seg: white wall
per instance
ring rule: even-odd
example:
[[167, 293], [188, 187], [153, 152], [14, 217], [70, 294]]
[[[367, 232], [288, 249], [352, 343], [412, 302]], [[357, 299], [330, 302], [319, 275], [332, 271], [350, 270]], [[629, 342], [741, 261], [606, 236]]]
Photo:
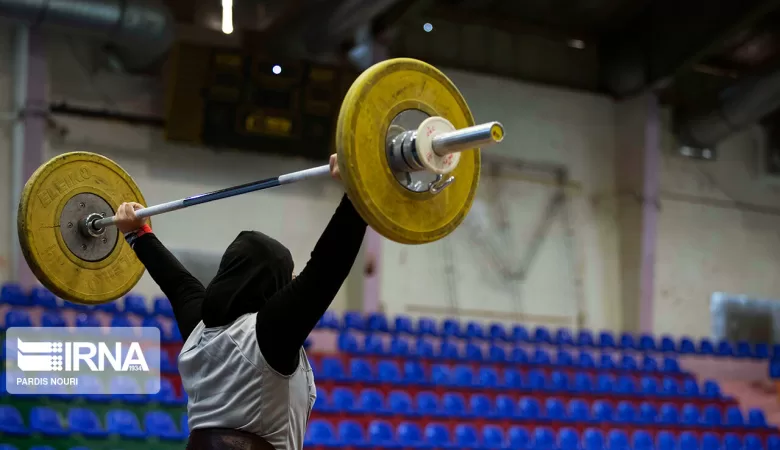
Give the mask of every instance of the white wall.
[[780, 299], [780, 184], [771, 184], [762, 179], [758, 170], [760, 134], [751, 129], [733, 135], [717, 147], [718, 160], [714, 162], [698, 162], [675, 155], [676, 144], [667, 127], [663, 146], [662, 197], [658, 234], [654, 314], [654, 332], [703, 336], [711, 334], [709, 307], [710, 296], [716, 290], [759, 298]]

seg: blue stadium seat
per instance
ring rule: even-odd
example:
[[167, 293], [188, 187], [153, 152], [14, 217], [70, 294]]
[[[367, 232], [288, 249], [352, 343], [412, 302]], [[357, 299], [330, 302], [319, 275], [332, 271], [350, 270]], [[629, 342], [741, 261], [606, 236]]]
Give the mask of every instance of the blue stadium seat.
[[150, 411], [145, 414], [144, 419], [144, 427], [148, 436], [157, 438], [163, 440], [181, 440], [187, 436], [178, 430], [176, 424], [169, 414], [161, 411]]
[[502, 341], [507, 342], [509, 340], [506, 329], [502, 324], [496, 323], [491, 323], [488, 332], [490, 341]]
[[667, 431], [661, 431], [656, 434], [655, 442], [657, 450], [675, 450], [677, 446], [676, 438], [671, 432]]
[[665, 353], [674, 353], [677, 351], [677, 347], [673, 337], [669, 335], [664, 335], [661, 337], [660, 350]]
[[529, 397], [524, 397], [520, 399], [519, 404], [518, 412], [521, 420], [535, 420], [539, 419], [541, 415], [539, 402], [535, 398]]
[[604, 370], [613, 370], [617, 368], [617, 366], [609, 353], [602, 353], [599, 358], [598, 364], [598, 368]]
[[459, 424], [455, 427], [454, 434], [454, 443], [457, 448], [462, 449], [474, 449], [479, 448], [480, 440], [476, 429], [473, 425], [467, 424]]
[[595, 345], [593, 334], [588, 330], [579, 330], [577, 336], [577, 341], [576, 339], [577, 346], [582, 347], [594, 347]]
[[147, 307], [146, 303], [143, 297], [138, 295], [127, 295], [124, 299], [124, 313], [130, 313], [139, 315], [143, 317], [149, 316], [149, 311]]
[[648, 334], [642, 334], [639, 339], [638, 346], [638, 350], [643, 351], [656, 351], [657, 347], [655, 340], [653, 336]]
[[426, 449], [430, 449], [434, 447], [425, 442], [422, 431], [417, 424], [408, 422], [401, 422], [397, 428], [396, 434], [398, 442], [403, 448]]
[[692, 432], [688, 431], [685, 431], [680, 434], [679, 439], [679, 450], [699, 450], [699, 441], [696, 435]]
[[569, 391], [570, 389], [569, 377], [565, 372], [555, 371], [550, 374], [550, 389], [553, 391]]
[[632, 438], [632, 450], [654, 450], [654, 446], [653, 439], [650, 433], [646, 431], [642, 430], [638, 430], [633, 433]]
[[384, 414], [386, 410], [382, 393], [375, 389], [365, 389], [360, 392], [355, 410], [356, 412], [376, 415], [377, 414]]
[[534, 436], [534, 450], [554, 450], [555, 446], [555, 435], [552, 429], [545, 427], [539, 427], [535, 429]]
[[753, 351], [752, 347], [750, 343], [745, 341], [737, 341], [734, 356], [738, 358], [749, 358], [753, 357]]
[[316, 391], [317, 395], [315, 402], [313, 406], [313, 411], [320, 412], [332, 412], [334, 409], [330, 401], [330, 397], [327, 391], [322, 388], [318, 386]]
[[[442, 338], [459, 337], [462, 335], [459, 321], [452, 319], [447, 319], [442, 322], [440, 334]], [[435, 326], [434, 322], [433, 335], [436, 335]]]
[[657, 380], [653, 377], [643, 377], [640, 381], [641, 386], [640, 389], [641, 394], [648, 396], [655, 396], [658, 392], [658, 387]]
[[[30, 434], [28, 429], [25, 424], [20, 412], [14, 406], [6, 405], [0, 405], [0, 433], [12, 436], [27, 436]], [[5, 387], [3, 384], [3, 390]]]
[[319, 378], [325, 381], [342, 381], [346, 379], [346, 376], [343, 365], [339, 359], [332, 357], [326, 357], [322, 359], [321, 366], [321, 373], [317, 374]]
[[466, 323], [466, 328], [464, 337], [468, 339], [484, 340], [486, 336], [485, 337], [485, 332], [483, 327], [479, 322], [470, 321]]
[[347, 447], [362, 447], [366, 442], [364, 431], [358, 422], [350, 420], [340, 421], [338, 428], [338, 437], [341, 445]]
[[119, 313], [120, 311], [118, 306], [118, 302], [114, 301], [94, 306], [94, 310], [99, 311], [115, 314]]
[[526, 379], [528, 383], [524, 386], [534, 391], [544, 390], [548, 387], [545, 385], [547, 385], [544, 373], [541, 370], [535, 369], [528, 371]]
[[570, 400], [567, 406], [567, 416], [569, 420], [576, 422], [586, 422], [590, 420], [590, 416], [588, 407], [587, 403], [583, 400], [579, 399]]
[[767, 359], [769, 356], [769, 348], [768, 344], [762, 343], [757, 343], [759, 344], [755, 344], [753, 357], [757, 359]]
[[629, 444], [629, 440], [627, 435], [625, 431], [621, 430], [610, 430], [607, 435], [607, 443], [609, 450], [627, 450], [630, 448]]
[[454, 447], [448, 430], [443, 424], [429, 424], [425, 426], [424, 433], [426, 443], [438, 449], [450, 449]]
[[159, 297], [154, 299], [153, 313], [156, 315], [168, 318], [174, 318], [173, 308], [170, 302], [167, 298]]
[[403, 368], [403, 383], [414, 385], [419, 385], [423, 386], [431, 384], [426, 376], [424, 368], [419, 362], [413, 361], [405, 361]]
[[399, 366], [395, 361], [382, 360], [377, 363], [377, 380], [381, 383], [402, 384], [402, 378]]
[[373, 333], [386, 333], [390, 332], [389, 324], [387, 318], [384, 314], [380, 313], [371, 313], [368, 317], [366, 323], [366, 331]]
[[439, 386], [443, 386], [450, 385], [451, 377], [449, 366], [439, 364], [435, 364], [431, 366], [431, 372], [430, 380], [432, 384]]
[[343, 331], [345, 332], [340, 333], [337, 339], [337, 347], [340, 352], [351, 354], [358, 354], [362, 353], [355, 335], [347, 331]]
[[622, 394], [633, 394], [637, 391], [635, 383], [633, 378], [628, 376], [620, 376], [617, 380], [614, 386], [614, 392]]
[[462, 365], [458, 365], [453, 368], [451, 378], [451, 385], [458, 387], [469, 387], [474, 386], [474, 372], [470, 366]]
[[772, 435], [768, 437], [767, 442], [766, 449], [769, 450], [780, 450], [780, 436], [778, 435]]
[[436, 357], [443, 360], [456, 360], [460, 358], [459, 351], [457, 345], [447, 340], [441, 340], [438, 351]]
[[743, 441], [744, 450], [763, 450], [763, 444], [760, 438], [754, 434], [745, 434]]
[[368, 443], [371, 447], [391, 450], [396, 449], [402, 449], [401, 445], [396, 440], [394, 436], [394, 431], [390, 423], [385, 421], [373, 421], [369, 424], [368, 431]]
[[717, 435], [710, 432], [706, 432], [701, 435], [701, 450], [721, 450], [721, 442]]
[[554, 339], [554, 344], [561, 346], [570, 346], [574, 345], [574, 339], [572, 335], [570, 330], [565, 328], [559, 328], [556, 332]]
[[507, 435], [507, 439], [509, 444], [509, 448], [514, 449], [527, 449], [531, 448], [531, 437], [528, 431], [524, 428], [520, 426], [512, 426], [508, 431]]
[[698, 349], [698, 353], [704, 355], [715, 355], [715, 348], [711, 340], [707, 338], [702, 338], [699, 345]]
[[57, 300], [55, 295], [46, 289], [42, 287], [32, 287], [29, 298], [30, 304], [42, 307], [46, 309], [58, 309]]
[[699, 410], [694, 404], [687, 404], [683, 405], [681, 416], [681, 422], [683, 425], [694, 426], [699, 424], [701, 420], [699, 414]]
[[482, 445], [484, 449], [489, 450], [497, 450], [505, 448], [504, 445], [504, 436], [503, 429], [495, 425], [487, 425], [482, 428]]
[[696, 345], [690, 337], [685, 336], [681, 338], [679, 348], [679, 353], [684, 355], [687, 354], [696, 354]]
[[482, 350], [480, 346], [470, 342], [466, 345], [465, 354], [465, 359], [470, 362], [482, 362], [483, 358]]
[[529, 362], [529, 358], [525, 350], [519, 347], [514, 347], [509, 356], [509, 362], [513, 364], [526, 364]]
[[433, 344], [429, 341], [423, 338], [420, 338], [416, 341], [415, 354], [417, 358], [428, 359], [434, 358], [435, 354]]
[[695, 379], [688, 379], [684, 380], [681, 394], [687, 398], [692, 398], [699, 397], [699, 388]]
[[338, 387], [332, 390], [331, 395], [331, 400], [334, 410], [334, 411], [342, 413], [347, 412], [354, 412], [356, 402], [354, 393], [350, 388]]
[[412, 355], [408, 339], [402, 338], [403, 337], [394, 336], [390, 343], [389, 354], [390, 356], [406, 358]]
[[582, 450], [604, 450], [605, 446], [604, 437], [603, 433], [597, 429], [590, 428], [585, 430], [582, 441]]
[[518, 418], [519, 416], [518, 408], [514, 399], [508, 396], [504, 395], [498, 395], [496, 398], [496, 411], [498, 418], [506, 420]]
[[669, 373], [680, 373], [681, 371], [679, 364], [677, 359], [666, 357], [663, 361], [662, 371]]
[[562, 350], [558, 350], [556, 354], [555, 364], [561, 366], [572, 366], [574, 363], [572, 355], [567, 351]]
[[744, 420], [741, 412], [738, 406], [729, 406], [725, 412], [725, 426], [731, 426], [740, 427], [744, 425]]
[[619, 347], [624, 350], [630, 350], [637, 349], [637, 344], [633, 335], [629, 333], [621, 333], [619, 343]]
[[14, 306], [26, 306], [30, 304], [30, 298], [24, 291], [20, 284], [12, 283], [4, 283], [0, 289], [0, 302]]
[[84, 396], [89, 402], [107, 402], [112, 400], [112, 396], [107, 394], [107, 391], [101, 380], [94, 376], [85, 375], [79, 378], [78, 393]]
[[619, 367], [624, 370], [634, 371], [638, 369], [638, 365], [636, 360], [633, 356], [629, 355], [623, 355], [620, 360]]
[[559, 430], [557, 438], [557, 448], [561, 450], [579, 450], [579, 437], [577, 431], [571, 428], [563, 428]]
[[135, 404], [147, 402], [148, 398], [144, 395], [141, 395], [141, 389], [136, 380], [128, 376], [119, 375], [111, 379], [109, 385], [109, 389], [111, 393], [122, 392], [124, 394], [117, 394], [114, 396], [125, 402]]
[[679, 416], [679, 412], [675, 404], [666, 403], [661, 406], [659, 413], [659, 423], [666, 425], [674, 425], [678, 424], [680, 420]]
[[66, 323], [63, 316], [58, 312], [49, 311], [45, 311], [42, 315], [41, 320], [41, 325], [44, 327], [65, 327]]
[[344, 313], [343, 319], [344, 330], [357, 330], [361, 331], [364, 330], [365, 326], [364, 320], [362, 315], [360, 312], [352, 311], [348, 311]]
[[79, 311], [91, 311], [92, 307], [84, 304], [80, 304], [74, 303], [67, 301], [63, 301], [63, 308], [70, 310]]
[[415, 409], [414, 409], [410, 395], [404, 391], [392, 391], [388, 394], [387, 403], [388, 412], [395, 415], [409, 416], [416, 415]]
[[656, 409], [653, 405], [649, 403], [644, 402], [640, 404], [639, 411], [639, 417], [638, 419], [641, 424], [651, 424], [655, 423], [658, 413]]
[[435, 393], [426, 391], [422, 391], [417, 394], [415, 398], [416, 408], [417, 413], [423, 416], [436, 416], [440, 415], [441, 409], [439, 405], [438, 399]]
[[465, 400], [462, 394], [457, 393], [445, 392], [442, 396], [442, 407], [441, 409], [443, 414], [448, 417], [463, 418], [472, 416], [467, 409]]
[[123, 328], [132, 327], [133, 325], [129, 318], [123, 315], [116, 315], [111, 318], [110, 327], [113, 328]]
[[478, 376], [477, 385], [483, 388], [494, 389], [500, 386], [498, 374], [494, 368], [490, 367], [482, 367], [479, 369]]
[[674, 397], [679, 395], [679, 387], [678, 382], [674, 378], [664, 377], [662, 381], [661, 394], [665, 396], [670, 396]]
[[719, 356], [727, 357], [734, 356], [734, 349], [730, 343], [726, 341], [720, 341], [716, 349], [715, 353]]
[[552, 337], [548, 329], [542, 326], [538, 326], [534, 332], [534, 342], [538, 343], [551, 344], [553, 343]]
[[338, 330], [341, 328], [340, 321], [339, 317], [334, 311], [328, 310], [323, 315], [318, 322], [317, 327], [318, 328], [328, 329], [333, 330]]
[[169, 380], [165, 378], [161, 378], [159, 388], [160, 386], [159, 392], [154, 396], [155, 400], [163, 404], [170, 405], [186, 405], [186, 399], [177, 396], [176, 392], [172, 384]]
[[636, 420], [636, 412], [633, 403], [626, 401], [619, 402], [615, 411], [615, 421], [619, 423], [628, 424], [633, 424]]
[[34, 433], [40, 433], [46, 436], [61, 437], [68, 435], [68, 431], [62, 426], [61, 420], [56, 411], [48, 407], [33, 407], [30, 412], [30, 431]]
[[5, 315], [4, 328], [19, 327], [31, 327], [32, 323], [31, 318], [28, 312], [24, 310], [11, 310], [7, 311]]
[[75, 323], [76, 327], [85, 328], [94, 328], [101, 327], [101, 324], [97, 317], [90, 313], [79, 313], [76, 317]]
[[[575, 375], [573, 388], [574, 392], [579, 392], [586, 393], [594, 391], [593, 379], [591, 375], [587, 373], [578, 372]], [[604, 380], [609, 383], [608, 387], [608, 391], [611, 391], [611, 383], [609, 380], [609, 376], [605, 375], [606, 379]], [[599, 378], [599, 388], [601, 385], [601, 375]]]
[[531, 363], [537, 365], [546, 365], [551, 363], [551, 359], [548, 352], [542, 348], [536, 348], [531, 359]]
[[581, 350], [577, 358], [577, 365], [582, 368], [587, 369], [592, 369], [596, 367], [596, 364], [592, 354], [586, 350]]
[[702, 415], [702, 424], [706, 426], [717, 426], [721, 425], [722, 421], [722, 412], [720, 408], [716, 405], [708, 405], [704, 407]]
[[765, 416], [762, 410], [758, 409], [750, 409], [748, 412], [748, 426], [755, 428], [763, 428], [767, 426]]
[[648, 372], [655, 372], [659, 370], [658, 362], [655, 358], [649, 355], [645, 355], [642, 360], [641, 366], [641, 370]]
[[71, 433], [81, 434], [86, 437], [92, 437], [101, 438], [107, 436], [108, 434], [103, 428], [98, 417], [97, 416], [94, 411], [84, 408], [71, 408], [68, 412], [68, 427]]
[[399, 315], [394, 318], [393, 332], [397, 334], [403, 334], [414, 335], [415, 331], [413, 325], [412, 320], [409, 316]]
[[545, 415], [548, 420], [558, 421], [565, 420], [566, 414], [564, 403], [560, 399], [556, 398], [548, 398], [545, 403]]
[[473, 416], [480, 418], [496, 418], [497, 414], [493, 407], [493, 403], [490, 398], [483, 394], [472, 394], [469, 400], [469, 410]]
[[598, 422], [608, 422], [612, 421], [613, 410], [612, 405], [608, 402], [604, 400], [598, 400], [593, 403], [591, 409], [591, 415], [594, 420]]
[[510, 338], [512, 342], [519, 343], [527, 343], [531, 342], [530, 336], [526, 328], [520, 325], [514, 325], [512, 329], [511, 337]]
[[705, 380], [703, 387], [703, 392], [701, 393], [703, 397], [711, 399], [720, 398], [721, 396], [720, 388], [716, 382], [712, 380]]
[[329, 421], [315, 419], [311, 421], [308, 427], [308, 431], [305, 438], [304, 447], [317, 446], [322, 446], [331, 447], [337, 445], [337, 439], [332, 425]]
[[493, 363], [503, 364], [507, 362], [507, 357], [506, 352], [503, 347], [493, 345], [489, 347], [488, 354], [488, 360]]

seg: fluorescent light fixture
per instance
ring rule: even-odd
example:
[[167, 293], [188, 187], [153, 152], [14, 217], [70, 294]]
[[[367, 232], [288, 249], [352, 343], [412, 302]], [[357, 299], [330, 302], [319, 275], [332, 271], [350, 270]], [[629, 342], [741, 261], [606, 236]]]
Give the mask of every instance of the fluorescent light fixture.
[[232, 16], [233, 0], [222, 0], [222, 29], [223, 33], [227, 34], [231, 34], [233, 31], [233, 14]]

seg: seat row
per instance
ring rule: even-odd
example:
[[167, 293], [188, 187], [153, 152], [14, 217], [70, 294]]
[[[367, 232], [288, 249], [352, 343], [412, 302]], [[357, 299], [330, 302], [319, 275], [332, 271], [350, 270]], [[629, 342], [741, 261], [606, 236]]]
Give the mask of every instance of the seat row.
[[338, 338], [338, 349], [345, 354], [416, 359], [447, 360], [477, 362], [487, 362], [496, 364], [535, 365], [547, 365], [573, 367], [611, 371], [623, 370], [632, 371], [661, 372], [677, 374], [682, 372], [677, 359], [673, 357], [656, 358], [648, 354], [642, 355], [641, 359], [631, 354], [616, 355], [611, 352], [604, 352], [597, 355], [586, 349], [574, 353], [564, 350], [550, 351], [542, 347], [530, 349], [518, 346], [507, 349], [501, 345], [489, 345], [485, 350], [480, 344], [468, 343], [462, 347], [450, 341], [444, 340], [436, 344], [421, 337], [414, 342], [402, 337], [395, 337], [386, 344], [378, 335], [366, 335], [361, 346], [355, 334], [343, 333]]
[[472, 419], [537, 421], [541, 420], [586, 423], [616, 423], [641, 426], [650, 425], [679, 425], [687, 427], [768, 428], [762, 410], [752, 408], [745, 419], [738, 405], [723, 408], [711, 403], [700, 408], [692, 404], [684, 404], [681, 408], [671, 403], [664, 403], [658, 408], [650, 402], [637, 402], [621, 401], [616, 405], [606, 400], [597, 400], [590, 405], [581, 399], [564, 400], [552, 397], [543, 403], [532, 397], [517, 398], [507, 395], [498, 395], [494, 399], [484, 394], [464, 395], [460, 393], [446, 392], [440, 396], [433, 392], [423, 391], [413, 396], [404, 391], [391, 391], [386, 395], [375, 389], [364, 389], [357, 392], [347, 388], [335, 388], [329, 391], [318, 387], [314, 409], [317, 413], [332, 414], [367, 414], [383, 416], [436, 418], [445, 419]]
[[531, 332], [525, 327], [521, 325], [506, 326], [499, 323], [493, 323], [486, 327], [474, 320], [463, 324], [455, 319], [446, 319], [439, 324], [434, 319], [422, 317], [415, 321], [410, 317], [401, 315], [397, 316], [391, 321], [381, 313], [364, 314], [356, 312], [346, 312], [341, 319], [336, 313], [328, 311], [319, 322], [318, 328], [338, 331], [351, 330], [373, 333], [389, 333], [399, 335], [426, 336], [472, 340], [501, 341], [511, 343], [532, 343], [565, 346], [594, 347], [631, 350], [746, 358], [766, 359], [772, 354], [780, 354], [780, 345], [753, 344], [743, 341], [733, 343], [726, 341], [715, 342], [705, 337], [696, 344], [691, 337], [683, 337], [678, 341], [667, 335], [663, 336], [658, 340], [650, 334], [635, 335], [628, 333], [614, 334], [608, 331], [602, 331], [595, 335], [589, 330], [579, 330], [574, 335], [570, 329], [560, 328], [554, 332], [543, 326], [537, 327]]
[[385, 449], [495, 449], [518, 450], [628, 450], [780, 450], [780, 437], [772, 435], [764, 441], [756, 435], [749, 434], [743, 437], [729, 432], [722, 437], [710, 432], [701, 433], [683, 432], [678, 435], [668, 431], [661, 431], [654, 435], [647, 430], [638, 430], [630, 435], [622, 430], [612, 430], [606, 433], [596, 429], [587, 429], [581, 435], [574, 429], [566, 428], [559, 430], [557, 434], [551, 428], [541, 427], [530, 430], [521, 426], [514, 426], [507, 429], [494, 425], [486, 425], [480, 428], [470, 424], [460, 424], [451, 429], [444, 424], [430, 423], [423, 428], [413, 423], [402, 423], [395, 427], [385, 421], [372, 421], [365, 430], [359, 423], [349, 420], [341, 421], [335, 427], [330, 421], [314, 420], [310, 423], [304, 446], [308, 448], [339, 448], [343, 447]]
[[42, 287], [35, 287], [28, 293], [19, 285], [15, 283], [4, 283], [0, 289], [0, 302], [18, 307], [37, 306], [52, 310], [69, 309], [80, 311], [101, 311], [111, 313], [126, 313], [146, 317], [159, 316], [173, 318], [173, 311], [170, 303], [165, 297], [159, 297], [154, 299], [150, 308], [143, 296], [135, 295], [128, 295], [121, 301], [116, 301], [94, 306], [82, 305], [68, 302], [57, 298], [53, 293]]
[[8, 405], [0, 405], [0, 435], [5, 434], [12, 436], [27, 436], [33, 433], [38, 433], [52, 437], [63, 437], [76, 434], [94, 438], [102, 438], [112, 435], [133, 439], [153, 437], [165, 440], [183, 440], [188, 436], [187, 419], [185, 414], [177, 421], [164, 411], [150, 411], [143, 416], [143, 426], [136, 415], [130, 411], [119, 409], [109, 410], [104, 417], [105, 427], [95, 412], [86, 408], [70, 408], [64, 422], [56, 411], [47, 407], [35, 407], [30, 410], [29, 420], [26, 424], [21, 414], [15, 407]]
[[554, 371], [548, 374], [538, 368], [527, 371], [510, 368], [499, 370], [492, 367], [480, 367], [476, 372], [470, 365], [457, 365], [453, 367], [443, 364], [432, 364], [429, 369], [416, 361], [405, 361], [402, 366], [391, 360], [382, 360], [374, 364], [369, 360], [361, 358], [350, 358], [347, 370], [338, 357], [325, 357], [320, 362], [312, 361], [318, 382], [330, 382], [380, 383], [394, 385], [406, 385], [487, 389], [512, 389], [555, 392], [586, 392], [624, 394], [635, 394], [672, 397], [717, 399], [721, 396], [720, 389], [716, 382], [709, 380], [705, 381], [701, 390], [693, 377], [681, 381], [667, 377], [660, 379], [648, 375], [637, 379], [628, 375], [601, 374], [595, 377], [587, 372], [576, 372], [571, 375], [563, 371]]

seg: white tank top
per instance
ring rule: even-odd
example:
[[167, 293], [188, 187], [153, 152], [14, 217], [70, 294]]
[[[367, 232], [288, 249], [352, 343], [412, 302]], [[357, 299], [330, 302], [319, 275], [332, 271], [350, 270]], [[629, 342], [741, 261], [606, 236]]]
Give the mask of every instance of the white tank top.
[[302, 450], [308, 420], [317, 394], [311, 366], [302, 347], [300, 353], [300, 362], [296, 371], [290, 376], [281, 375], [268, 365], [259, 348], [256, 336], [256, 313], [243, 315], [228, 326], [207, 329], [201, 321], [184, 344], [178, 361], [183, 387], [188, 396], [188, 423], [190, 430], [202, 428], [226, 428], [240, 430], [261, 436], [277, 450]]

